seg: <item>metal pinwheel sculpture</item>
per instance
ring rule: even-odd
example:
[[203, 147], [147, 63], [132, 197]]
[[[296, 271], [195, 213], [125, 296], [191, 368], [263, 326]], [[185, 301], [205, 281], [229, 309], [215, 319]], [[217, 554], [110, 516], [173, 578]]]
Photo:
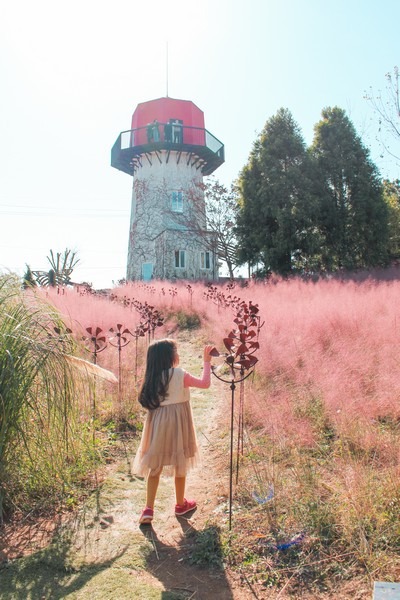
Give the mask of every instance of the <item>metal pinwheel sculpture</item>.
[[93, 360], [94, 364], [97, 364], [97, 357], [99, 353], [106, 349], [107, 343], [105, 335], [100, 335], [104, 331], [99, 327], [87, 327], [86, 330], [89, 334], [89, 336], [83, 336], [82, 339], [84, 341], [86, 349], [93, 354]]
[[118, 395], [120, 407], [121, 407], [122, 395], [122, 349], [129, 344], [131, 340], [126, 335], [132, 335], [128, 328], [124, 328], [122, 324], [117, 324], [115, 328], [111, 327], [109, 331], [112, 335], [108, 340], [111, 346], [118, 348]]
[[148, 328], [147, 324], [140, 322], [139, 324], [132, 333], [132, 335], [135, 339], [135, 389], [137, 389], [138, 362], [138, 339], [141, 337], [145, 337], [146, 334], [148, 330]]
[[[258, 337], [261, 326], [258, 314], [259, 310], [257, 305], [242, 301], [237, 309], [234, 321], [236, 327], [222, 340], [227, 351], [223, 355], [225, 364], [229, 367], [230, 379], [219, 376], [213, 368], [212, 372], [219, 380], [230, 384], [231, 393], [231, 420], [230, 427], [231, 431], [230, 444], [230, 469], [229, 502], [229, 529], [231, 529], [232, 519], [233, 473], [234, 420], [235, 398], [235, 391], [237, 384], [241, 384], [239, 414], [239, 422], [237, 440], [237, 451], [236, 476], [238, 481], [239, 463], [239, 451], [243, 452], [244, 416], [244, 382], [253, 372], [258, 359], [255, 355], [260, 346], [258, 341]], [[211, 353], [217, 357], [219, 352], [215, 350]]]
[[[86, 350], [92, 353], [93, 357], [93, 361], [96, 366], [97, 364], [97, 357], [100, 352], [104, 351], [107, 346], [106, 336], [100, 334], [104, 333], [101, 328], [97, 326], [98, 327], [87, 327], [86, 330], [90, 336], [83, 336], [82, 339], [84, 341]], [[96, 390], [94, 386], [92, 405], [92, 414], [93, 428], [92, 432], [93, 436], [93, 443], [95, 443], [95, 422], [97, 409], [96, 404]]]

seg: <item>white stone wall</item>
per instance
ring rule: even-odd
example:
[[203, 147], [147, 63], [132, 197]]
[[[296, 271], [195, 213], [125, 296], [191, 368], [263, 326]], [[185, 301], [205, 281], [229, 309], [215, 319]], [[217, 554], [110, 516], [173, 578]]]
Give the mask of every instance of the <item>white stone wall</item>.
[[[210, 281], [218, 279], [218, 268], [215, 251], [213, 251], [213, 236], [209, 234], [208, 236], [199, 236], [196, 232], [192, 232], [172, 230], [165, 230], [156, 240], [155, 248], [157, 269], [154, 274], [154, 278], [171, 280], [178, 279], [184, 279], [197, 280], [201, 279]], [[175, 252], [185, 252], [185, 267], [176, 267], [175, 262]], [[210, 261], [209, 268], [201, 268], [201, 252], [208, 252]]]
[[[131, 280], [142, 279], [142, 263], [153, 264], [153, 278], [218, 279], [217, 262], [213, 254], [209, 235], [199, 233], [206, 227], [204, 195], [201, 188], [203, 180], [200, 170], [193, 167], [186, 153], [169, 152], [163, 151], [142, 157], [142, 167], [136, 171], [133, 181], [133, 188], [128, 252], [127, 279]], [[183, 213], [173, 212], [171, 205], [171, 195], [173, 191], [181, 191], [183, 195]], [[212, 266], [210, 270], [200, 269], [200, 254], [202, 250], [212, 252]], [[174, 262], [174, 250], [185, 250], [187, 261], [184, 269], [176, 268]]]

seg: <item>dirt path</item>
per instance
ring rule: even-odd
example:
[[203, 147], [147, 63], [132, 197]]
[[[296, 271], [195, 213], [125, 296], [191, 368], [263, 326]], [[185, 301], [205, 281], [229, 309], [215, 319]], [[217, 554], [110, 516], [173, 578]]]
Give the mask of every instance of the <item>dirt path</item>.
[[[254, 598], [240, 583], [224, 570], [216, 568], [211, 564], [209, 568], [201, 568], [189, 564], [185, 559], [191, 552], [199, 534], [204, 537], [212, 561], [214, 552], [212, 546], [218, 527], [227, 528], [226, 508], [229, 485], [226, 448], [227, 444], [226, 391], [218, 380], [213, 377], [211, 390], [198, 390], [194, 388], [191, 392], [192, 404], [199, 442], [202, 453], [202, 467], [189, 475], [187, 483], [187, 496], [197, 500], [198, 507], [195, 513], [188, 519], [183, 518], [177, 519], [173, 513], [174, 497], [172, 480], [164, 479], [161, 485], [161, 499], [158, 505], [153, 526], [148, 532], [142, 527], [143, 534], [149, 537], [153, 544], [154, 551], [148, 563], [150, 575], [163, 583], [166, 590], [185, 591], [184, 597], [203, 600], [217, 598], [221, 600]], [[182, 366], [193, 373], [199, 373], [202, 357], [202, 346], [194, 347], [190, 336], [182, 336], [179, 341], [180, 355], [186, 360]], [[210, 539], [208, 545], [207, 535]]]
[[[145, 481], [130, 475], [130, 464], [133, 448], [127, 440], [124, 458], [111, 468], [98, 492], [82, 509], [73, 521], [62, 526], [55, 540], [51, 544], [24, 557], [4, 563], [0, 571], [0, 599], [15, 600], [77, 599], [116, 600], [132, 599], [193, 600], [247, 600], [255, 597], [246, 584], [241, 584], [233, 574], [218, 566], [219, 552], [218, 527], [227, 529], [226, 516], [227, 493], [229, 484], [227, 447], [228, 443], [228, 407], [227, 392], [217, 380], [213, 377], [211, 390], [192, 390], [192, 405], [203, 457], [202, 468], [188, 476], [187, 496], [197, 500], [198, 510], [188, 519], [175, 517], [173, 481], [167, 478], [161, 479], [153, 526], [138, 528], [138, 518], [145, 501]], [[178, 336], [182, 367], [199, 375], [202, 359], [202, 344], [195, 335], [187, 333]], [[201, 562], [203, 566], [190, 563], [190, 557]]]

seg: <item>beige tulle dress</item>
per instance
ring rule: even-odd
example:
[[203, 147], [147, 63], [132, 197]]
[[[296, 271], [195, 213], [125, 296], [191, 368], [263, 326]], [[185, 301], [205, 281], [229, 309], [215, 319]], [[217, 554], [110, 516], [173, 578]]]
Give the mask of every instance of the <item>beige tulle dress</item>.
[[186, 476], [187, 472], [198, 465], [200, 458], [190, 401], [190, 386], [206, 388], [210, 385], [210, 364], [205, 362], [202, 379], [195, 378], [180, 368], [172, 368], [172, 375], [169, 383], [167, 396], [157, 409], [148, 410], [143, 430], [140, 444], [132, 464], [132, 473], [142, 477], [158, 475], [161, 471], [166, 475], [181, 477]]

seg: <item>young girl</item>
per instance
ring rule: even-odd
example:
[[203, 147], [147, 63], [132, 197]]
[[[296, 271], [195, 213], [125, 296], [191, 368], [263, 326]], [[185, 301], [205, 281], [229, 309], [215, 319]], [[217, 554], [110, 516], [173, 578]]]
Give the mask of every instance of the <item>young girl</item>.
[[139, 403], [148, 410], [140, 444], [132, 466], [133, 473], [147, 478], [147, 486], [146, 505], [139, 519], [140, 524], [151, 523], [154, 513], [154, 504], [161, 472], [175, 476], [175, 490], [176, 496], [175, 515], [181, 516], [196, 508], [195, 500], [186, 500], [184, 496], [187, 471], [198, 463], [199, 454], [190, 401], [190, 387], [206, 388], [210, 387], [210, 353], [214, 346], [205, 345], [203, 373], [201, 378], [196, 378], [178, 367], [179, 359], [176, 342], [170, 339], [163, 339], [152, 343], [148, 348], [145, 376], [139, 395]]

